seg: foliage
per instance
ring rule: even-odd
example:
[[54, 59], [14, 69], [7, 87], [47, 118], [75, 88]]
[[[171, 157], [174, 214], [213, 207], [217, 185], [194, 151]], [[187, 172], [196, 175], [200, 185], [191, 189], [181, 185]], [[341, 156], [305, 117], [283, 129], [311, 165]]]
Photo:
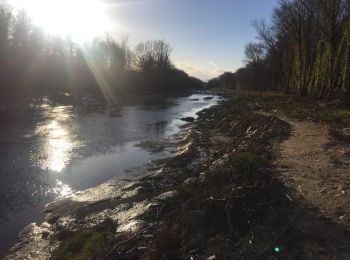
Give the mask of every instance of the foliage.
[[216, 78], [212, 79], [209, 82], [208, 80], [207, 87], [210, 88], [220, 88], [235, 89], [236, 87], [236, 75], [233, 73], [229, 72], [225, 72], [225, 73]]
[[94, 228], [82, 231], [66, 239], [61, 243], [59, 247], [54, 253], [52, 259], [62, 260], [71, 259], [77, 260], [90, 259], [95, 259], [99, 255], [103, 254], [105, 248], [109, 248], [114, 235], [115, 227], [114, 223], [110, 220], [105, 222]]
[[230, 159], [230, 163], [233, 168], [237, 171], [237, 173], [242, 175], [247, 179], [255, 179], [256, 175], [259, 173], [259, 169], [262, 165], [262, 163], [260, 159], [254, 154], [250, 152], [237, 152], [232, 155]]

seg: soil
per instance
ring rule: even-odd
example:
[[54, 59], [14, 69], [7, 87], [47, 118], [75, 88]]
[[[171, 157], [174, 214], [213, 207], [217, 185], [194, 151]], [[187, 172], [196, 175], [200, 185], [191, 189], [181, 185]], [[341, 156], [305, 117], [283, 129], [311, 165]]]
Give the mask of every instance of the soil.
[[[256, 106], [249, 106], [253, 98], [235, 100], [203, 112], [197, 123], [197, 129], [202, 131], [205, 141], [200, 142], [201, 148], [210, 152], [209, 167], [203, 180], [191, 171], [190, 187], [182, 185], [186, 189], [185, 196], [180, 196], [179, 203], [167, 209], [168, 213], [161, 217], [163, 224], [156, 238], [160, 241], [170, 240], [171, 247], [155, 241], [155, 248], [164, 248], [160, 252], [170, 252], [170, 248], [178, 252], [171, 257], [158, 254], [158, 258], [162, 255], [164, 259], [215, 259], [350, 259], [350, 169], [350, 143], [346, 129], [335, 129], [326, 124], [312, 122], [313, 119], [296, 120], [279, 113], [255, 112]], [[240, 193], [227, 192], [238, 188], [234, 185], [248, 185], [237, 178], [232, 184], [228, 181], [220, 182], [229, 171], [230, 163], [227, 158], [240, 151], [247, 151], [264, 158], [267, 162], [263, 180], [256, 180], [254, 191], [246, 190]], [[230, 219], [227, 225], [220, 217], [220, 208], [209, 207], [208, 198], [226, 203], [226, 212]], [[178, 244], [174, 246], [172, 235]], [[273, 251], [277, 248], [281, 250], [277, 253]], [[233, 177], [240, 172], [233, 172]], [[272, 174], [272, 178], [267, 177]]]
[[[327, 125], [306, 121], [294, 120], [281, 115], [273, 115], [291, 125], [292, 129], [291, 136], [279, 145], [279, 156], [275, 162], [276, 167], [284, 184], [292, 191], [293, 197], [303, 204], [301, 212], [296, 224], [296, 230], [300, 239], [294, 246], [302, 249], [305, 258], [324, 259], [350, 259], [350, 177], [350, 143], [335, 138], [332, 133], [339, 130], [332, 129]], [[271, 114], [258, 112], [262, 115], [271, 116]]]
[[[327, 124], [313, 122], [312, 118], [300, 120], [294, 119], [278, 112], [270, 113], [261, 111], [255, 112], [256, 107], [248, 106], [253, 100], [237, 100], [210, 110], [197, 124], [208, 140], [200, 145], [206, 149], [210, 149], [213, 157], [220, 161], [221, 165], [214, 170], [209, 169], [207, 175], [215, 177], [208, 181], [191, 187], [199, 196], [190, 194], [188, 199], [180, 199], [182, 205], [192, 204], [188, 206], [175, 206], [163, 220], [168, 223], [167, 230], [176, 230], [176, 226], [183, 225], [182, 232], [191, 229], [189, 237], [181, 235], [177, 236], [181, 243], [177, 250], [181, 252], [181, 259], [209, 259], [212, 255], [216, 259], [350, 259], [350, 169], [350, 143], [346, 129], [336, 129]], [[268, 188], [255, 191], [250, 198], [244, 197], [244, 193], [235, 195], [243, 201], [243, 206], [234, 208], [232, 215], [243, 220], [240, 224], [232, 222], [233, 227], [224, 227], [226, 234], [217, 229], [212, 219], [204, 216], [218, 210], [209, 209], [202, 199], [220, 193], [219, 197], [230, 196], [225, 190], [233, 184], [221, 183], [216, 188], [212, 181], [223, 177], [228, 166], [225, 162], [224, 156], [233, 152], [248, 151], [266, 158], [273, 166], [266, 171], [274, 174], [274, 178], [269, 181]], [[257, 196], [261, 196], [261, 204], [267, 205], [263, 209], [248, 207], [252, 200], [257, 200]], [[194, 237], [209, 241], [197, 244], [192, 241]], [[250, 231], [244, 230], [244, 218], [248, 219]], [[195, 224], [202, 232], [192, 230], [190, 225], [185, 222]], [[250, 210], [258, 212], [256, 216], [243, 213]], [[159, 234], [162, 241], [170, 235]], [[256, 185], [268, 185], [263, 181], [258, 181]], [[227, 235], [231, 229], [235, 230], [236, 236], [232, 234]], [[202, 230], [214, 228], [212, 233]], [[280, 253], [274, 253], [275, 248], [281, 249]], [[217, 162], [210, 161], [211, 168]], [[205, 225], [199, 224], [206, 219]], [[216, 118], [211, 121], [207, 118]]]
[[350, 139], [346, 129], [334, 129], [327, 125], [306, 120], [295, 120], [278, 113], [255, 112], [259, 107], [249, 105], [256, 100], [248, 97], [232, 99], [212, 108], [201, 111], [198, 120], [185, 126], [181, 133], [159, 143], [149, 143], [139, 144], [151, 149], [168, 151], [171, 157], [153, 162], [152, 168], [142, 169], [150, 174], [121, 187], [120, 180], [94, 188], [68, 200], [56, 202], [46, 208], [49, 213], [45, 226], [29, 228], [27, 234], [37, 234], [30, 242], [25, 242], [9, 259], [22, 259], [28, 250], [43, 251], [46, 255], [41, 259], [49, 259], [52, 252], [65, 239], [107, 219], [112, 219], [117, 225], [117, 231], [109, 246], [97, 254], [99, 259], [262, 259], [350, 259]]

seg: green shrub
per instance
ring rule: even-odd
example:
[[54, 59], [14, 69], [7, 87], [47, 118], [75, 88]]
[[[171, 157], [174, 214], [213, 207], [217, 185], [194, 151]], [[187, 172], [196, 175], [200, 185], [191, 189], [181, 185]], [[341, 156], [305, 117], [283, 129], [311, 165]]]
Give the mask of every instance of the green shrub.
[[54, 253], [52, 259], [57, 260], [77, 260], [94, 259], [103, 252], [106, 247], [108, 247], [113, 237], [115, 229], [115, 225], [110, 221], [107, 221], [94, 228], [85, 230], [77, 233], [66, 239], [62, 242], [58, 248]]
[[254, 154], [250, 152], [237, 152], [232, 155], [230, 159], [230, 163], [233, 168], [246, 179], [251, 179], [257, 177], [257, 175], [262, 165], [262, 162], [259, 157]]

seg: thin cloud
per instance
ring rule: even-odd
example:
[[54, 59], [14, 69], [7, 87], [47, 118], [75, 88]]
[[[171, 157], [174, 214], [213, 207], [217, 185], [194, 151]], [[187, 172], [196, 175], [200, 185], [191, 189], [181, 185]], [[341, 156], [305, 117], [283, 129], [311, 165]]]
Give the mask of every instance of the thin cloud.
[[207, 62], [207, 66], [199, 65], [195, 65], [188, 61], [175, 61], [174, 64], [177, 68], [184, 70], [186, 72], [190, 75], [198, 78], [204, 81], [207, 81], [220, 75], [226, 71], [228, 71], [228, 69], [221, 68], [221, 67], [214, 62], [211, 61]]

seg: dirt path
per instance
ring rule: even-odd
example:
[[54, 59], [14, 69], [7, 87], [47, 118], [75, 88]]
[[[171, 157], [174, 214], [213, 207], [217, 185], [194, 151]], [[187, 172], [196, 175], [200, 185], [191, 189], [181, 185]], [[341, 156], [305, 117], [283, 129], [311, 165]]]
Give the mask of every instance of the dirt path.
[[[292, 135], [279, 146], [279, 156], [276, 162], [276, 166], [285, 184], [289, 189], [292, 196], [300, 205], [301, 213], [297, 221], [296, 228], [298, 235], [298, 241], [295, 249], [302, 250], [302, 255], [307, 259], [350, 259], [350, 143], [338, 142], [330, 136], [330, 130], [328, 126], [307, 121], [300, 121], [292, 120], [283, 116], [276, 116], [292, 125]], [[272, 114], [260, 113], [266, 115]]]

